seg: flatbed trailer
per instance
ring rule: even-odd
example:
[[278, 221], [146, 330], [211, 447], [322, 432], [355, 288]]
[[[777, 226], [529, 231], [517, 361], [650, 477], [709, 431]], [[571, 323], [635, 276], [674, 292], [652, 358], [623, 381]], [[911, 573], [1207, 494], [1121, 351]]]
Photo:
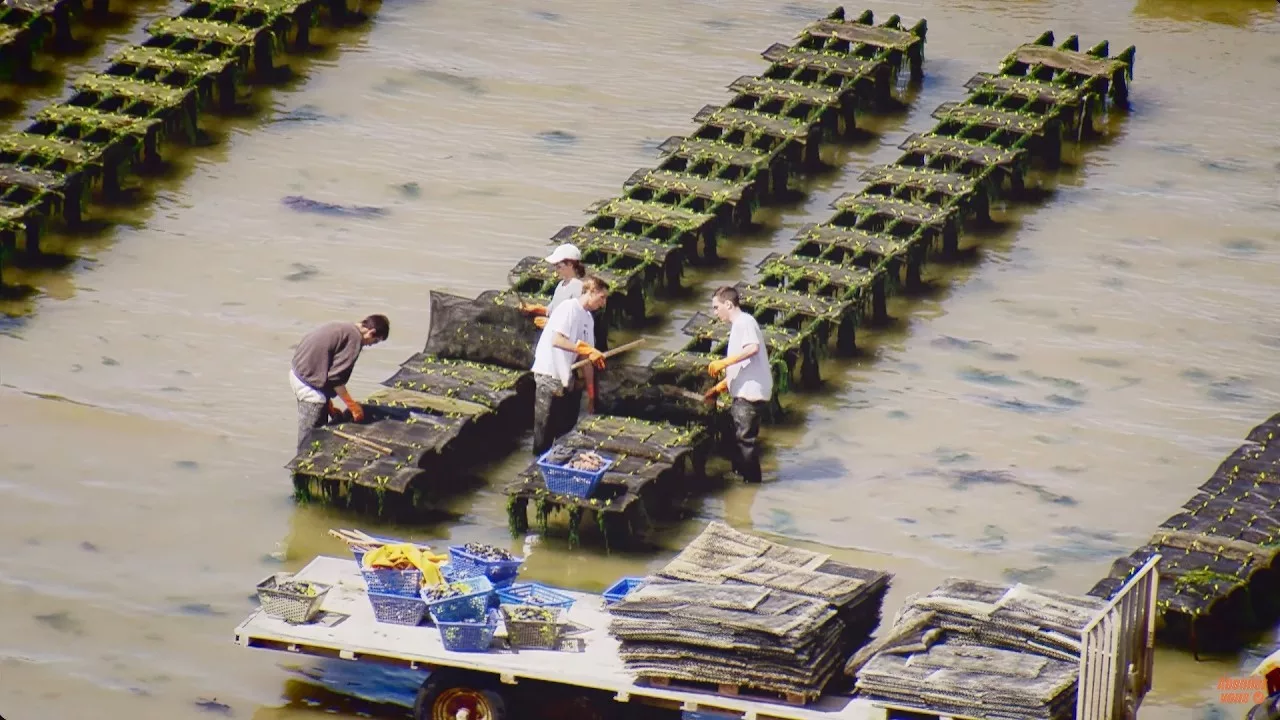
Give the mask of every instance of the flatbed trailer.
[[[898, 717], [927, 718], [959, 717], [923, 713], [918, 709], [896, 708], [863, 698], [829, 694], [802, 706], [763, 696], [721, 694], [693, 687], [648, 685], [627, 670], [619, 654], [619, 642], [607, 632], [610, 616], [601, 595], [559, 590], [576, 601], [562, 618], [572, 629], [569, 638], [577, 651], [495, 649], [481, 653], [445, 651], [435, 626], [406, 626], [376, 622], [367, 594], [367, 587], [355, 560], [321, 556], [311, 561], [293, 579], [331, 585], [318, 619], [298, 626], [267, 616], [260, 607], [235, 629], [235, 640], [241, 646], [357, 662], [375, 663], [431, 672], [417, 693], [415, 720], [500, 720], [517, 717], [541, 717], [562, 720], [611, 720], [628, 717], [635, 711], [699, 712], [748, 720], [885, 720]], [[1138, 657], [1130, 657], [1117, 668], [1109, 662], [1106, 672], [1092, 678], [1105, 697], [1125, 675], [1119, 668], [1138, 666], [1149, 688], [1149, 637], [1136, 633]], [[1118, 717], [1110, 702], [1102, 712], [1086, 710], [1084, 720]], [[1151, 587], [1141, 594], [1144, 606], [1154, 594], [1154, 576]], [[1081, 682], [1083, 692], [1093, 683]]]

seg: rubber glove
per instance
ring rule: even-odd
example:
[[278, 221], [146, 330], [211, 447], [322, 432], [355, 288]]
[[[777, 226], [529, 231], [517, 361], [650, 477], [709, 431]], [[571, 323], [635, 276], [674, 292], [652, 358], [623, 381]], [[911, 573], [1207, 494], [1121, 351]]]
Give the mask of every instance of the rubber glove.
[[544, 316], [535, 316], [533, 320], [534, 325], [539, 329], [544, 329], [548, 322], [548, 318]]
[[575, 349], [578, 354], [583, 355], [590, 359], [593, 365], [598, 369], [604, 370], [606, 363], [603, 353], [581, 340], [576, 343]]
[[540, 316], [546, 316], [548, 313], [546, 305], [521, 303], [520, 310], [528, 314]]
[[331, 421], [338, 421], [341, 417], [341, 412], [336, 407], [330, 399], [327, 404], [327, 412], [328, 416]]
[[353, 421], [357, 423], [363, 422], [365, 415], [362, 405], [353, 401], [348, 404], [348, 408], [351, 412]]
[[705, 393], [704, 398], [707, 402], [711, 403], [715, 402], [717, 395], [724, 392], [728, 389], [728, 380], [726, 379], [718, 383]]
[[710, 362], [708, 366], [708, 372], [711, 377], [716, 377], [723, 373], [727, 367], [731, 364], [727, 358], [725, 359], [721, 359]]

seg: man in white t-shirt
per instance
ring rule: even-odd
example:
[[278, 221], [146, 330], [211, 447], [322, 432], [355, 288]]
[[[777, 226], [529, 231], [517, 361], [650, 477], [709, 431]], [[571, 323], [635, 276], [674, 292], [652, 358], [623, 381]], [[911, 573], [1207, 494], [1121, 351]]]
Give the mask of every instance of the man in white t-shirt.
[[706, 393], [707, 400], [713, 402], [717, 395], [727, 390], [731, 398], [730, 415], [734, 428], [734, 466], [746, 482], [759, 483], [762, 477], [758, 439], [761, 414], [772, 396], [773, 384], [769, 359], [763, 335], [755, 318], [739, 308], [739, 294], [735, 288], [726, 286], [715, 291], [712, 300], [712, 309], [718, 320], [732, 324], [725, 359], [710, 362], [708, 373], [714, 378], [724, 372], [727, 377]]
[[550, 448], [556, 439], [570, 430], [577, 421], [580, 408], [582, 392], [571, 366], [583, 356], [592, 361], [584, 367], [584, 383], [588, 391], [588, 412], [594, 411], [594, 370], [606, 367], [603, 354], [593, 347], [595, 333], [592, 312], [604, 307], [609, 291], [606, 283], [593, 275], [583, 279], [583, 295], [560, 303], [548, 317], [535, 349], [535, 357], [532, 369], [536, 384], [533, 453], [538, 456]]

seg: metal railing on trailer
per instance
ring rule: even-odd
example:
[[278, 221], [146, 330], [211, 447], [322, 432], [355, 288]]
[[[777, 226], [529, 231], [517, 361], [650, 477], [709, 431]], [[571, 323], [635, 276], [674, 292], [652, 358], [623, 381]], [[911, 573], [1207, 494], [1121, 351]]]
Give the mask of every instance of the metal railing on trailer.
[[1133, 720], [1143, 699], [1152, 686], [1157, 592], [1158, 586], [1157, 555], [1151, 558], [1124, 586], [1083, 632], [1076, 714], [1077, 720]]

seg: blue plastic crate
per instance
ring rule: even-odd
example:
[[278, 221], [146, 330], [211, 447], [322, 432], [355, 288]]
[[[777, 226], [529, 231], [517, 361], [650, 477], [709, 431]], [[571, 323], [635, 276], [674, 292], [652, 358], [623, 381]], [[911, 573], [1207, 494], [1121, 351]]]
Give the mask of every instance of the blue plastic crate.
[[433, 619], [439, 618], [447, 622], [458, 622], [466, 620], [481, 620], [486, 616], [493, 591], [492, 585], [487, 578], [481, 576], [450, 581], [450, 583], [466, 584], [470, 590], [466, 594], [435, 601], [429, 601], [423, 598]]
[[512, 605], [529, 605], [567, 610], [572, 607], [575, 601], [571, 597], [539, 583], [520, 583], [503, 590], [499, 590], [496, 594], [501, 603]]
[[369, 592], [406, 597], [418, 597], [423, 580], [423, 572], [415, 568], [408, 570], [396, 570], [384, 568], [362, 568], [361, 572], [366, 582]]
[[554, 446], [537, 459], [537, 466], [541, 472], [548, 490], [554, 494], [588, 498], [592, 493], [601, 479], [615, 463], [613, 459], [603, 455], [605, 462], [602, 468], [594, 472], [569, 468], [551, 463], [547, 459], [550, 454], [557, 451], [558, 447]]
[[457, 621], [451, 621], [440, 618], [432, 611], [433, 622], [439, 629], [441, 640], [445, 650], [457, 652], [484, 652], [489, 649], [500, 620], [500, 613], [495, 610], [488, 610], [486, 614], [480, 618]]
[[372, 606], [377, 622], [413, 626], [420, 625], [428, 610], [427, 605], [420, 597], [408, 597], [373, 592], [369, 592], [368, 597]]
[[603, 592], [606, 605], [612, 605], [624, 599], [627, 595], [645, 584], [645, 579], [640, 577], [624, 577]]
[[463, 546], [449, 546], [450, 558], [449, 573], [452, 577], [463, 578], [485, 576], [495, 588], [503, 588], [513, 584], [524, 561], [523, 557], [516, 557], [509, 561], [494, 561], [486, 560], [466, 551]]

